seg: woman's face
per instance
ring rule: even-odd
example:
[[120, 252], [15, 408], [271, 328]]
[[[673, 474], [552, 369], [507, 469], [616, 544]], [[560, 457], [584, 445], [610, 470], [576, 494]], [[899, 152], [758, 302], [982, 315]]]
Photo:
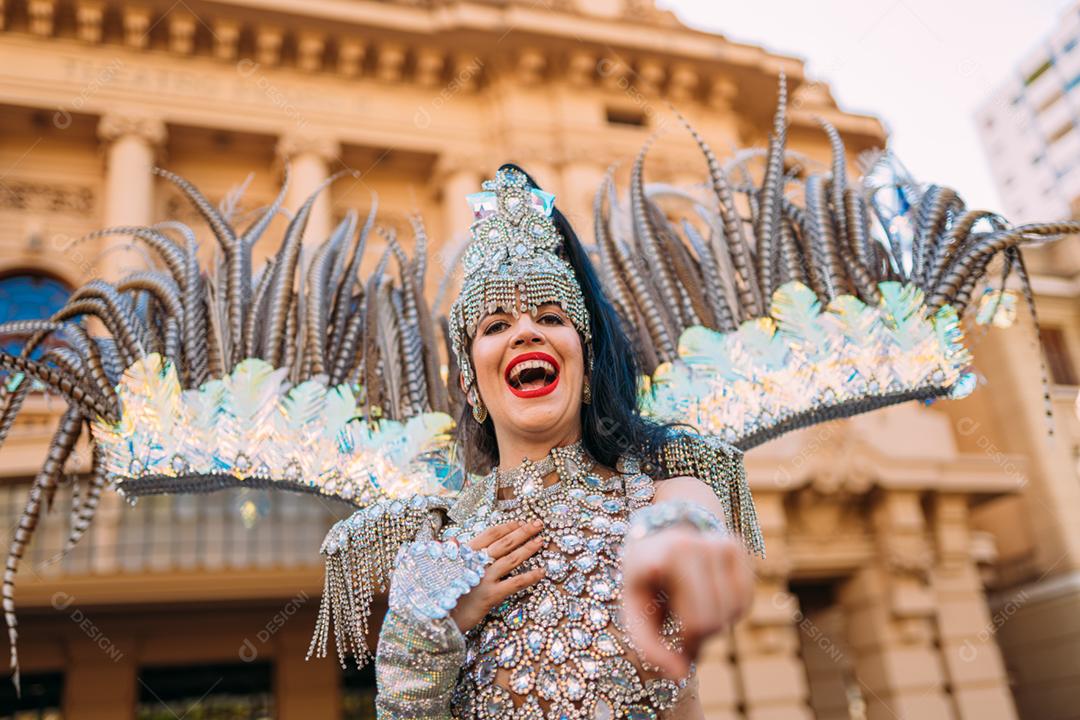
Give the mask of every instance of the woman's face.
[[535, 317], [524, 311], [515, 319], [509, 312], [497, 312], [486, 316], [479, 322], [471, 348], [471, 356], [481, 400], [486, 406], [500, 438], [504, 433], [532, 436], [536, 434], [566, 436], [579, 428], [584, 374], [584, 360], [581, 339], [570, 318], [558, 304], [541, 305]]

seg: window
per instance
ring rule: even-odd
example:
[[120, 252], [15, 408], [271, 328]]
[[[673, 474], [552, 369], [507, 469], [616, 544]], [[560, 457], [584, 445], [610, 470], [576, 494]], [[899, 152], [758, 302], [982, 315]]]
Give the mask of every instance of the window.
[[1053, 65], [1053, 58], [1048, 59], [1026, 78], [1024, 81], [1025, 86], [1029, 86], [1050, 69]]
[[[196, 717], [206, 720], [230, 720], [234, 718], [268, 718], [274, 716], [273, 690], [272, 680], [273, 666], [267, 662], [240, 663], [140, 668], [138, 676], [139, 697], [135, 715], [137, 720], [167, 720], [178, 717]], [[189, 712], [197, 708], [197, 713], [188, 716]]]
[[24, 674], [21, 680], [22, 696], [17, 698], [13, 684], [9, 681], [0, 683], [0, 720], [16, 720], [44, 718], [59, 718], [62, 707], [63, 673]]
[[[0, 323], [22, 320], [47, 319], [62, 307], [71, 291], [66, 284], [49, 276], [33, 272], [19, 272], [0, 277]], [[0, 336], [0, 349], [8, 353], [19, 354], [26, 337]], [[48, 340], [53, 345], [43, 344], [30, 357], [39, 358], [47, 347], [54, 347], [59, 340], [54, 335]]]
[[1079, 385], [1073, 363], [1068, 351], [1065, 335], [1061, 328], [1042, 326], [1040, 333], [1042, 348], [1049, 369], [1052, 383], [1059, 385]]
[[633, 109], [611, 108], [606, 108], [606, 116], [608, 123], [615, 124], [639, 127], [645, 127], [647, 123], [647, 119], [645, 113], [639, 110]]
[[376, 684], [373, 664], [369, 664], [362, 670], [357, 670], [354, 663], [349, 663], [347, 667], [343, 672], [342, 685], [343, 720], [375, 720], [375, 702]]

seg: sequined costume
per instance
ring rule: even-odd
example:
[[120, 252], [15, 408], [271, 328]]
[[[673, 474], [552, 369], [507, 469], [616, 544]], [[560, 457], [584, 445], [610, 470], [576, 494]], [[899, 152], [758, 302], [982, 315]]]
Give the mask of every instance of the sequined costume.
[[[370, 657], [364, 645], [373, 588], [350, 584], [371, 574], [368, 562], [394, 542], [372, 526], [372, 518], [397, 517], [398, 539], [414, 534], [419, 540], [401, 540], [401, 555], [430, 550], [432, 537], [464, 543], [486, 528], [512, 520], [543, 519], [545, 548], [533, 561], [545, 564], [546, 576], [539, 584], [505, 601], [463, 639], [437, 610], [438, 620], [403, 622], [397, 616], [382, 632], [375, 660], [384, 717], [447, 717], [452, 693], [456, 717], [485, 719], [513, 717], [529, 720], [548, 716], [574, 718], [654, 717], [676, 704], [683, 685], [638, 670], [633, 648], [618, 619], [621, 579], [618, 557], [630, 514], [652, 502], [655, 482], [632, 455], [625, 457], [610, 478], [593, 472], [592, 462], [578, 446], [552, 450], [567, 460], [556, 466], [560, 479], [553, 485], [518, 488], [513, 500], [497, 500], [496, 473], [473, 479], [451, 509], [440, 503], [393, 503], [357, 513], [333, 527], [323, 548], [328, 561], [327, 587], [312, 650], [325, 653], [332, 618], [340, 656]], [[716, 440], [688, 434], [669, 444], [659, 476], [695, 474], [707, 480], [725, 501], [724, 527], [740, 529], [748, 546], [762, 553], [763, 545], [746, 481], [741, 452]], [[436, 577], [456, 574], [446, 567], [422, 577], [410, 576], [398, 566], [391, 582], [391, 616], [394, 612], [394, 582], [415, 589], [428, 587]], [[428, 606], [449, 611], [474, 578], [463, 572]], [[463, 673], [456, 685], [434, 670], [445, 657], [457, 657]], [[395, 657], [413, 657], [413, 662], [387, 661], [384, 651]], [[458, 545], [434, 543], [441, 555]]]
[[[483, 502], [464, 525], [451, 527], [443, 533], [467, 538], [489, 525], [512, 520], [544, 520], [546, 547], [534, 560], [543, 563], [547, 572], [538, 585], [502, 603], [470, 633], [462, 679], [455, 693], [457, 718], [538, 720], [547, 716], [599, 720], [618, 717], [653, 718], [676, 703], [686, 678], [679, 684], [638, 669], [632, 659], [636, 654], [618, 618], [622, 579], [618, 560], [630, 513], [649, 504], [653, 495], [653, 480], [627, 458], [617, 474], [606, 478], [593, 474], [583, 456], [570, 461], [581, 466], [561, 473], [555, 484], [509, 500], [495, 500], [489, 483]], [[670, 622], [666, 629], [672, 635], [675, 628]]]
[[[301, 238], [317, 193], [293, 214], [277, 250], [259, 270], [252, 268], [252, 248], [280, 211], [285, 190], [246, 227], [237, 227], [235, 194], [215, 205], [186, 180], [161, 168], [154, 172], [180, 189], [212, 231], [221, 260], [201, 269], [194, 231], [179, 222], [105, 229], [84, 239], [123, 235], [148, 249], [152, 266], [112, 283], [92, 279], [51, 318], [3, 324], [0, 335], [26, 340], [18, 353], [0, 352], [0, 443], [6, 438], [30, 390], [46, 388], [69, 403], [30, 491], [10, 548], [3, 581], [3, 605], [17, 684], [15, 577], [42, 510], [60, 487], [63, 468], [84, 431], [92, 443], [92, 472], [85, 499], [73, 512], [68, 548], [86, 532], [106, 486], [132, 499], [144, 494], [205, 492], [239, 485], [316, 493], [354, 506], [356, 514], [333, 528], [326, 538], [327, 584], [312, 653], [326, 653], [332, 623], [339, 657], [370, 661], [366, 640], [372, 597], [386, 591], [403, 600], [383, 624], [382, 676], [401, 693], [380, 692], [381, 711], [392, 716], [395, 703], [427, 703], [434, 713], [451, 690], [452, 659], [467, 651], [435, 609], [454, 603], [481, 571], [483, 558], [447, 554], [445, 531], [468, 532], [484, 506], [495, 517], [481, 478], [466, 477], [449, 434], [464, 402], [457, 377], [474, 393], [473, 368], [462, 351], [482, 314], [496, 308], [533, 313], [541, 302], [559, 302], [587, 346], [593, 329], [550, 222], [554, 198], [503, 172], [471, 198], [477, 221], [462, 263], [467, 281], [445, 320], [424, 298], [428, 239], [421, 219], [413, 217], [411, 244], [382, 227], [387, 249], [366, 279], [358, 273], [377, 214], [350, 212], [301, 267]], [[687, 474], [710, 484], [724, 507], [722, 522], [754, 552], [763, 550], [740, 452], [790, 430], [912, 399], [961, 396], [974, 388], [960, 324], [967, 316], [1001, 325], [1015, 299], [1002, 288], [977, 293], [998, 257], [1002, 282], [1015, 271], [1034, 310], [1020, 247], [1080, 229], [1078, 222], [1011, 226], [997, 214], [970, 210], [950, 188], [920, 185], [887, 153], [865, 159], [862, 181], [849, 181], [840, 135], [824, 123], [834, 150], [831, 173], [786, 149], [786, 88], [783, 83], [768, 151], [740, 153], [723, 166], [689, 123], [705, 159], [706, 182], [692, 189], [645, 185], [645, 148], [633, 164], [628, 193], [621, 195], [610, 172], [596, 196], [594, 247], [605, 289], [626, 325], [643, 368], [640, 407], [654, 419], [692, 423], [699, 433], [676, 437], [648, 457], [627, 457], [654, 479]], [[578, 512], [607, 518], [608, 530], [587, 530], [584, 550], [573, 552], [552, 535], [546, 562], [568, 565], [559, 592], [584, 599], [546, 640], [546, 654], [559, 637], [568, 652], [608, 648], [603, 626], [590, 624], [589, 611], [609, 601], [588, 593], [593, 583], [618, 582], [596, 537], [616, 539], [633, 501], [635, 471], [626, 466], [619, 487], [560, 486]], [[529, 624], [546, 606], [508, 607], [484, 626], [513, 629], [521, 659], [531, 652]], [[402, 593], [435, 567], [445, 571], [443, 592], [419, 610]], [[508, 658], [503, 690], [526, 687], [541, 699], [551, 676], [529, 676]], [[485, 659], [511, 645], [505, 640], [469, 659], [465, 695], [492, 695], [494, 683], [472, 693]], [[559, 700], [576, 702], [577, 686], [557, 679]], [[426, 666], [409, 665], [425, 644], [434, 649]], [[551, 665], [585, 672], [579, 657]], [[650, 688], [653, 710], [671, 688]], [[764, 155], [757, 185], [749, 165]], [[604, 694], [586, 681], [585, 698]], [[613, 708], [633, 705], [605, 694]]]

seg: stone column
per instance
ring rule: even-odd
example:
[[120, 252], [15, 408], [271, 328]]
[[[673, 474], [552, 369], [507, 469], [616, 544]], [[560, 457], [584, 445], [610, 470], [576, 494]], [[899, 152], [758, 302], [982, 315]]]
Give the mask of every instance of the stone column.
[[878, 556], [841, 586], [838, 597], [847, 617], [848, 641], [854, 655], [854, 672], [865, 700], [867, 720], [894, 720], [898, 718], [919, 718], [923, 720], [952, 720], [956, 717], [945, 688], [945, 677], [940, 653], [936, 647], [935, 604], [929, 581], [931, 550], [927, 542], [925, 520], [917, 492], [890, 491], [880, 497], [871, 513]]
[[[441, 271], [454, 259], [469, 239], [469, 228], [473, 221], [472, 211], [465, 199], [467, 195], [480, 191], [482, 179], [480, 169], [484, 166], [479, 157], [446, 154], [439, 157], [433, 178], [442, 204], [442, 228], [439, 234], [430, 233], [432, 238], [442, 237], [441, 245], [434, 245], [431, 249], [433, 262]], [[442, 272], [428, 272], [428, 292], [434, 292]], [[447, 306], [452, 301], [453, 293], [442, 299]], [[451, 288], [455, 293], [457, 288]]]
[[[124, 627], [123, 622], [79, 608], [76, 600], [66, 610], [74, 624], [67, 643], [67, 665], [65, 669], [63, 700], [63, 717], [73, 720], [132, 720], [135, 716], [135, 707], [139, 693], [137, 680], [138, 664], [136, 639]], [[77, 623], [91, 623], [98, 634], [92, 636], [78, 628]]]
[[975, 563], [972, 557], [967, 498], [961, 495], [951, 494], [937, 497], [932, 510], [938, 560], [933, 572], [941, 650], [959, 720], [1014, 720], [1017, 716], [998, 645], [993, 638], [996, 630], [1006, 619], [1004, 614], [991, 617]]
[[[295, 213], [327, 178], [340, 162], [340, 146], [337, 140], [321, 134], [309, 134], [295, 132], [282, 135], [277, 144], [277, 152], [282, 161], [289, 164], [290, 182], [285, 201], [286, 208]], [[312, 208], [303, 237], [303, 246], [318, 245], [327, 239], [333, 227], [330, 187], [321, 191]]]
[[[157, 155], [167, 137], [165, 124], [159, 118], [131, 113], [109, 113], [100, 118], [97, 134], [105, 146], [105, 180], [104, 227], [128, 225], [145, 226], [154, 223], [154, 195], [155, 179], [152, 172]], [[98, 573], [116, 572], [118, 530], [123, 502], [117, 493], [107, 492], [102, 495], [95, 524], [96, 539], [91, 560], [92, 570]], [[134, 271], [146, 268], [146, 261], [129, 236], [102, 237], [98, 247], [98, 257], [91, 274], [114, 283]], [[90, 332], [96, 335], [103, 334], [104, 328], [96, 322], [90, 324]]]
[[604, 178], [605, 168], [598, 163], [581, 160], [572, 160], [563, 166], [562, 179], [563, 196], [556, 199], [560, 209], [567, 217], [581, 240], [589, 244], [594, 238], [593, 225], [593, 211], [595, 195]]
[[[790, 563], [786, 539], [786, 520], [782, 493], [755, 493], [755, 503], [768, 551], [767, 560], [757, 562], [757, 584], [754, 601], [749, 617], [737, 626], [734, 634], [737, 670], [743, 695], [744, 717], [748, 720], [810, 720], [806, 674], [799, 656], [800, 643], [797, 624], [802, 618], [797, 599], [788, 590]], [[713, 718], [714, 699], [709, 698], [703, 682], [702, 698], [707, 717]], [[739, 718], [734, 710], [725, 708], [725, 712]], [[714, 717], [726, 717], [723, 713]]]
[[[158, 151], [167, 138], [165, 124], [158, 118], [134, 114], [109, 113], [103, 116], [98, 124], [98, 136], [105, 145], [106, 163], [104, 222], [105, 227], [124, 225], [150, 225], [154, 219], [154, 178], [152, 171]], [[96, 269], [99, 276], [112, 282], [135, 270], [145, 268], [145, 259], [136, 249], [126, 247], [132, 242], [128, 237], [103, 237], [99, 246], [100, 255], [108, 254], [108, 258], [98, 262]]]
[[[279, 720], [307, 720], [313, 718], [339, 718], [342, 714], [342, 675], [340, 667], [334, 658], [315, 658], [306, 662], [305, 657], [310, 641], [311, 630], [316, 620], [316, 612], [319, 600], [316, 596], [307, 600], [305, 595], [305, 607], [289, 618], [274, 637], [275, 704]], [[299, 599], [295, 598], [289, 603], [297, 603]]]

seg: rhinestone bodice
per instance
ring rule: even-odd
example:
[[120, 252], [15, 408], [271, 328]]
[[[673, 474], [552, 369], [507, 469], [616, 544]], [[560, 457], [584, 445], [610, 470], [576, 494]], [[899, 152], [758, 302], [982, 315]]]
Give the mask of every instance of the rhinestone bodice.
[[[622, 580], [618, 557], [630, 512], [651, 502], [654, 490], [652, 478], [633, 469], [604, 478], [592, 472], [570, 479], [564, 478], [523, 502], [519, 499], [496, 501], [483, 505], [465, 523], [445, 529], [444, 536], [472, 537], [484, 528], [512, 520], [543, 519], [544, 548], [518, 570], [524, 572], [543, 562], [547, 573], [539, 583], [505, 600], [468, 634], [466, 662], [455, 693], [455, 718], [542, 720], [546, 718], [604, 720], [624, 717], [647, 720], [675, 704], [681, 685], [655, 676], [654, 667], [641, 663], [620, 623], [618, 612]], [[670, 621], [665, 626], [669, 634], [675, 629]]]

